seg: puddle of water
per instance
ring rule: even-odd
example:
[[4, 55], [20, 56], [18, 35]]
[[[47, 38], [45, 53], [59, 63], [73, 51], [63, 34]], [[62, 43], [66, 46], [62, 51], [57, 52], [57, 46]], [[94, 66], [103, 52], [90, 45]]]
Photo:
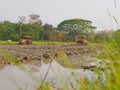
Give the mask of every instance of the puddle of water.
[[[63, 85], [66, 85], [66, 83], [70, 84], [70, 82], [74, 84], [75, 85], [77, 84], [76, 80], [81, 79], [79, 78], [86, 77], [88, 80], [93, 81], [96, 77], [97, 79], [97, 75], [95, 75], [95, 73], [91, 71], [87, 70], [85, 71], [82, 69], [71, 69], [65, 68], [59, 64], [55, 61], [53, 61], [51, 67], [47, 76], [46, 81], [47, 81], [51, 82], [55, 84], [55, 86], [60, 87], [66, 87]], [[41, 69], [40, 67], [38, 72], [36, 72], [36, 74], [40, 79], [44, 79], [43, 78], [45, 75], [48, 69], [49, 65], [50, 64], [46, 64], [42, 63]]]
[[[71, 69], [65, 68], [59, 64], [55, 61], [54, 60], [51, 64], [51, 69], [50, 67], [49, 72], [45, 80], [46, 82], [53, 83], [55, 86], [56, 87], [62, 88], [66, 86], [66, 84], [70, 85], [70, 81], [74, 86], [75, 87], [79, 86], [78, 85], [76, 80], [77, 80], [83, 77], [86, 77], [88, 80], [93, 81], [97, 78], [97, 75], [93, 72], [89, 70], [85, 70], [85, 71], [82, 69]], [[6, 66], [5, 68], [0, 71], [0, 90], [18, 90], [20, 88], [23, 90], [36, 90], [38, 86], [41, 83], [36, 83], [36, 81], [35, 81], [28, 76], [25, 72], [20, 70], [18, 67], [14, 66]], [[37, 70], [36, 72], [32, 72], [32, 74], [33, 74], [41, 81], [42, 81], [48, 69], [50, 64], [46, 64], [42, 63], [41, 67], [37, 67], [37, 66], [33, 68], [36, 68]], [[29, 65], [30, 66], [25, 66], [29, 71], [31, 67], [30, 65]]]
[[28, 76], [25, 72], [21, 71], [18, 67], [14, 66], [7, 66], [2, 70], [0, 72], [0, 90], [19, 90], [17, 89], [24, 90], [35, 90], [36, 86], [37, 88], [37, 83], [34, 81], [29, 77]]

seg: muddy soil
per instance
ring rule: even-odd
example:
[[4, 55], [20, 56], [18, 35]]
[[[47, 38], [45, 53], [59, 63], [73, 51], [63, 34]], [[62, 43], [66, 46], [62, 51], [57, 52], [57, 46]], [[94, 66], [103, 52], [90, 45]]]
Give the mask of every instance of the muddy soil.
[[[89, 64], [96, 61], [96, 59], [92, 57], [94, 57], [98, 55], [96, 54], [102, 53], [101, 49], [100, 47], [86, 46], [82, 46], [66, 45], [0, 45], [0, 47], [1, 49], [6, 51], [10, 53], [13, 57], [14, 56], [17, 61], [22, 63], [25, 64], [31, 64], [40, 66], [41, 64], [41, 62], [49, 63], [52, 60], [56, 60], [62, 65], [66, 67], [67, 66], [77, 68], [81, 68], [83, 66], [87, 66], [85, 65], [89, 66]], [[8, 60], [6, 58], [2, 53], [0, 50], [0, 68], [3, 68], [5, 65], [10, 64], [12, 63]], [[71, 65], [68, 65], [69, 64]]]

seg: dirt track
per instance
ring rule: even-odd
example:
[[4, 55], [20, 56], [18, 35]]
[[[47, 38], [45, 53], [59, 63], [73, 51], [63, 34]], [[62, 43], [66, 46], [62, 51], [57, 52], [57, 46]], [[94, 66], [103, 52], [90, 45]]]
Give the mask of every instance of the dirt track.
[[[73, 67], [78, 68], [81, 66], [81, 63], [84, 64], [88, 63], [88, 61], [84, 62], [86, 60], [84, 60], [87, 56], [91, 56], [92, 57], [98, 53], [99, 51], [100, 53], [100, 49], [97, 49], [93, 47], [89, 46], [81, 46], [65, 45], [1, 45], [0, 48], [1, 48], [6, 51], [7, 51], [13, 56], [20, 62], [25, 64], [29, 64], [40, 65], [42, 61], [46, 63], [47, 63], [52, 60], [58, 60], [59, 63], [59, 57], [63, 57], [63, 59], [67, 58], [70, 62], [71, 63], [73, 64]], [[0, 55], [0, 67], [2, 67], [7, 64], [10, 64], [9, 60], [6, 60], [5, 56], [2, 56], [2, 52]], [[65, 66], [65, 62], [64, 61], [66, 60], [62, 60], [61, 64]], [[90, 61], [89, 59], [89, 62], [91, 62], [94, 60]]]

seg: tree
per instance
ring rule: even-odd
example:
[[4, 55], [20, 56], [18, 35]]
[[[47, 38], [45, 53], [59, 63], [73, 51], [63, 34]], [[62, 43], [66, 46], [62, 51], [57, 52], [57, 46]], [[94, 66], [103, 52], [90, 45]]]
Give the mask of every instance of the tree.
[[20, 16], [18, 17], [19, 19], [19, 23], [23, 23], [21, 24], [25, 23], [26, 19], [26, 17], [24, 16]]
[[19, 35], [17, 30], [19, 29], [16, 29], [16, 26], [18, 26], [14, 23], [9, 22], [11, 21], [3, 21], [5, 22], [1, 22], [0, 25], [0, 40], [15, 40], [15, 41], [19, 39]]
[[91, 25], [93, 23], [91, 21], [82, 19], [71, 19], [69, 20], [65, 20], [58, 25], [57, 28], [59, 31], [63, 31], [64, 32], [72, 38], [76, 36], [74, 35], [84, 35], [94, 30], [95, 28], [96, 30], [96, 27]]
[[48, 38], [50, 41], [63, 41], [64, 37], [64, 33], [63, 32], [59, 32], [56, 30], [54, 30], [50, 32]]
[[36, 14], [30, 14], [29, 17], [30, 17], [29, 22], [31, 24], [35, 24], [42, 25], [42, 21], [40, 20], [40, 16]]
[[103, 30], [105, 31], [100, 31], [95, 34], [95, 40], [94, 41], [98, 43], [106, 43], [107, 41], [107, 43], [112, 41], [112, 40], [114, 36], [114, 32], [113, 31], [109, 31]]
[[52, 32], [54, 30], [53, 26], [50, 24], [45, 23], [42, 27], [43, 32], [42, 37], [43, 40], [48, 40], [49, 38], [48, 37], [51, 31]]
[[40, 39], [39, 34], [41, 33], [39, 33], [41, 29], [42, 23], [41, 19], [40, 21], [40, 16], [36, 14], [31, 14], [29, 15], [30, 19], [29, 17], [29, 22], [31, 29], [31, 31], [33, 31], [32, 37], [34, 38], [32, 39], [39, 40]]
[[20, 35], [20, 38], [22, 33], [20, 32], [22, 32], [21, 27], [24, 22], [25, 22], [26, 18], [27, 17], [21, 16], [17, 17], [19, 18], [19, 37]]

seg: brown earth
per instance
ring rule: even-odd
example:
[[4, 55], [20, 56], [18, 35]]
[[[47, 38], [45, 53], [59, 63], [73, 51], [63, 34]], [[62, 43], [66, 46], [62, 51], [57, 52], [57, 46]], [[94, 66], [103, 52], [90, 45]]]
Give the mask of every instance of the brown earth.
[[[95, 56], [100, 53], [102, 53], [101, 49], [100, 47], [88, 46], [83, 46], [67, 45], [0, 45], [0, 49], [4, 51], [6, 51], [10, 54], [16, 58], [14, 59], [21, 63], [27, 64], [31, 64], [40, 66], [41, 64], [41, 62], [49, 63], [52, 60], [57, 60], [61, 65], [66, 66], [66, 61], [65, 63], [66, 59], [68, 63], [69, 60], [69, 62], [73, 64], [72, 65], [71, 67], [80, 68], [83, 65], [87, 63], [89, 63], [93, 61], [96, 61], [92, 59], [88, 61], [84, 60], [86, 56], [94, 57]], [[10, 64], [11, 64], [10, 60], [7, 59], [5, 55], [4, 56], [2, 51], [0, 51], [0, 68], [3, 68], [5, 65]], [[82, 65], [81, 64], [82, 62]]]

